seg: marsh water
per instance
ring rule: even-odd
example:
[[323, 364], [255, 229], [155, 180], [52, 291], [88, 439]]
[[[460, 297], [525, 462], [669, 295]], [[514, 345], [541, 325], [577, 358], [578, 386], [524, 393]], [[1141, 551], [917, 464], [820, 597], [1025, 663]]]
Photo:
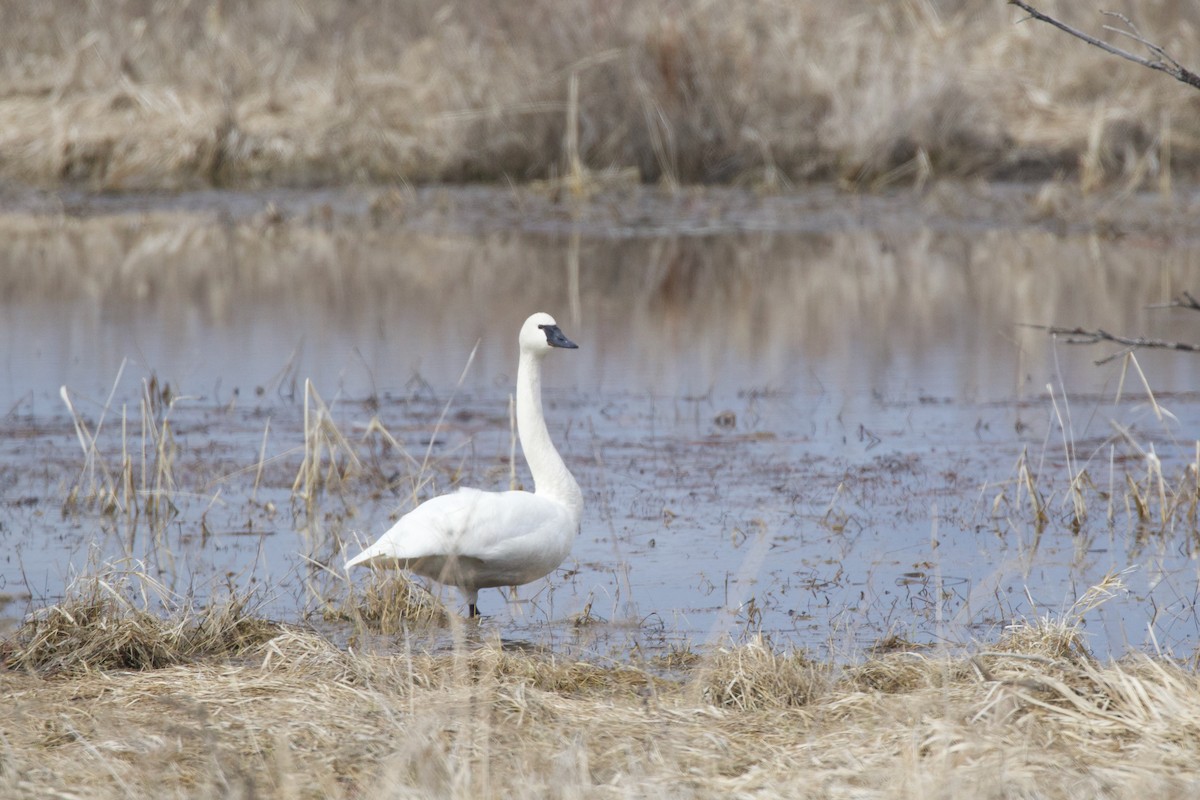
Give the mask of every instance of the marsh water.
[[[494, 490], [530, 483], [509, 425], [517, 327], [535, 309], [552, 312], [580, 350], [553, 354], [545, 371], [550, 431], [586, 493], [584, 529], [563, 569], [517, 593], [482, 592], [483, 625], [510, 639], [606, 656], [720, 642], [762, 630], [776, 643], [848, 656], [889, 637], [930, 645], [993, 639], [1013, 619], [1063, 615], [1106, 574], [1121, 573], [1122, 587], [1077, 610], [1096, 653], [1157, 649], [1192, 657], [1199, 643], [1196, 500], [1200, 492], [1200, 357], [1186, 353], [1074, 345], [1028, 325], [1051, 324], [1197, 342], [1195, 310], [1149, 307], [1200, 287], [1200, 244], [1192, 194], [1056, 207], [1038, 187], [993, 185], [859, 197], [826, 190], [767, 196], [734, 189], [675, 194], [628, 189], [575, 205], [542, 194], [491, 189], [361, 190], [100, 198], [83, 195], [7, 195], [0, 219], [0, 406], [3, 430], [0, 585], [9, 622], [60, 597], [74, 575], [106, 566], [143, 572], [181, 596], [254, 590], [259, 613], [349, 636], [349, 626], [320, 613], [344, 587], [340, 564], [421, 498], [465, 484]], [[328, 410], [316, 484], [298, 480], [323, 404]]]

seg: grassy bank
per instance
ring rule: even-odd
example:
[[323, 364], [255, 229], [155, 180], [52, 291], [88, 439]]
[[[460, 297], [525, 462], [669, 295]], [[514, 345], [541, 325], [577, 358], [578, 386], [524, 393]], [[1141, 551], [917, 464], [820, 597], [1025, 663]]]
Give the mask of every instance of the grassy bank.
[[1095, 663], [1070, 621], [1018, 624], [996, 642], [964, 655], [894, 649], [845, 666], [815, 662], [798, 652], [778, 652], [762, 641], [617, 665], [592, 663], [502, 646], [471, 625], [457, 624], [452, 647], [425, 653], [422, 634], [387, 639], [377, 652], [338, 649], [318, 635], [257, 620], [237, 601], [196, 613], [173, 609], [163, 617], [125, 598], [129, 587], [95, 578], [82, 582], [61, 605], [35, 612], [3, 647], [0, 785], [6, 797], [826, 797], [1191, 797], [1200, 783], [1200, 682], [1191, 668], [1159, 659]]
[[[941, 175], [1039, 178], [1065, 171], [1090, 184], [1152, 185], [1200, 166], [1200, 100], [1195, 91], [1149, 70], [1116, 60], [1042, 25], [1026, 21], [1002, 0], [909, 0], [905, 2], [675, 2], [664, 0], [468, 3], [306, 0], [242, 3], [202, 0], [173, 4], [15, 1], [0, 7], [0, 178], [51, 186], [66, 183], [113, 190], [224, 185], [306, 185], [350, 181], [494, 181], [570, 177], [580, 189], [601, 173], [654, 182], [733, 182], [770, 188], [817, 178], [865, 188]], [[1200, 9], [1169, 0], [1117, 4], [1154, 40], [1182, 59], [1200, 50]], [[1089, 5], [1047, 2], [1044, 9], [1097, 34], [1107, 20]]]

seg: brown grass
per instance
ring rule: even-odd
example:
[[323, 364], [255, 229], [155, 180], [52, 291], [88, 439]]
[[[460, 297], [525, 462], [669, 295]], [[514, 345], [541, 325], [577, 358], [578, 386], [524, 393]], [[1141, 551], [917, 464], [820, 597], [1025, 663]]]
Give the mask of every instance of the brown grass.
[[[249, 621], [239, 609], [197, 617], [179, 609], [161, 618], [124, 599], [127, 583], [93, 577], [62, 605], [36, 613], [5, 646], [0, 722], [3, 752], [0, 789], [8, 797], [731, 797], [1189, 797], [1200, 779], [1200, 680], [1192, 670], [1166, 660], [1141, 657], [1101, 665], [1083, 651], [1062, 651], [1063, 636], [1076, 630], [1072, 621], [1022, 623], [991, 649], [965, 654], [894, 652], [842, 667], [774, 650], [761, 641], [676, 660], [671, 679], [640, 664], [600, 665], [468, 638], [447, 652], [425, 653], [420, 638], [399, 639], [398, 652], [348, 652], [311, 633]], [[165, 654], [127, 658], [131, 637], [143, 640], [134, 650]]]
[[[1039, 24], [1019, 24], [1020, 12], [999, 0], [907, 0], [899, 3], [715, 2], [640, 0], [467, 4], [271, 0], [252, 4], [205, 0], [162, 6], [141, 0], [114, 5], [18, 0], [0, 8], [0, 153], [0, 177], [49, 185], [65, 182], [106, 189], [171, 188], [216, 185], [305, 185], [351, 181], [409, 182], [528, 179], [568, 176], [575, 190], [589, 174], [626, 167], [648, 182], [743, 182], [768, 188], [815, 178], [871, 187], [941, 175], [1048, 176], [1060, 170], [1078, 173], [1089, 186], [1114, 180], [1161, 185], [1176, 170], [1192, 174], [1200, 161], [1200, 107], [1195, 92], [1158, 73], [1116, 60]], [[1130, 14], [1145, 34], [1183, 59], [1200, 50], [1200, 11], [1170, 0], [1104, 6]], [[1097, 34], [1106, 20], [1090, 9], [1047, 1], [1044, 9]]]
[[[111, 572], [77, 579], [68, 589], [64, 601], [31, 614], [4, 648], [3, 661], [8, 668], [33, 671], [47, 675], [102, 670], [148, 670], [215, 657], [227, 658], [274, 638], [281, 628], [250, 613], [248, 597], [231, 596], [199, 610], [181, 602], [148, 575]], [[148, 610], [152, 602], [173, 612], [165, 618]]]
[[[447, 609], [438, 598], [409, 578], [406, 572], [395, 570], [357, 570], [344, 595], [328, 590], [321, 592], [324, 617], [329, 620], [349, 621], [364, 629], [389, 634], [432, 626], [446, 626], [453, 611]], [[363, 580], [362, 572], [368, 572], [368, 576]]]

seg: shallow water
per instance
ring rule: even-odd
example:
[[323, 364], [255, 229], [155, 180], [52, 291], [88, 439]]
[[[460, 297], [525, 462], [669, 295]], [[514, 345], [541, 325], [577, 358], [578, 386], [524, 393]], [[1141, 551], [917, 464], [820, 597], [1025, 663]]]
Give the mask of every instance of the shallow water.
[[[735, 192], [605, 198], [577, 211], [495, 190], [439, 190], [398, 198], [356, 192], [25, 201], [3, 215], [0, 373], [5, 377], [0, 576], [10, 615], [53, 600], [88, 562], [133, 559], [174, 591], [204, 595], [225, 586], [260, 587], [261, 612], [285, 619], [316, 618], [317, 596], [342, 591], [314, 562], [336, 565], [411, 505], [416, 476], [423, 496], [455, 484], [508, 488], [515, 329], [531, 310], [550, 310], [581, 349], [553, 356], [545, 377], [550, 428], [588, 497], [583, 532], [564, 569], [506, 602], [498, 590], [482, 593], [485, 625], [512, 639], [608, 655], [717, 641], [761, 628], [779, 642], [848, 656], [892, 633], [924, 644], [992, 638], [1012, 618], [1062, 612], [1109, 571], [1127, 570], [1124, 589], [1084, 616], [1091, 645], [1101, 654], [1156, 646], [1190, 656], [1198, 643], [1195, 504], [1200, 362], [1193, 355], [1145, 351], [1096, 366], [1114, 347], [1071, 347], [1019, 323], [1057, 323], [1189, 341], [1196, 312], [1145, 308], [1200, 285], [1200, 246], [1192, 229], [1149, 226], [1133, 201], [1127, 216], [1031, 221], [1032, 188], [998, 187], [981, 201], [904, 194], [864, 199], [823, 191], [777, 199]], [[305, 380], [331, 405], [334, 425], [354, 443], [362, 467], [341, 486], [327, 486], [309, 508], [291, 492], [303, 456]], [[65, 385], [88, 438], [100, 428], [90, 462], [59, 391]], [[86, 497], [103, 486], [119, 487], [110, 514]], [[1079, 472], [1085, 519], [1075, 522], [1069, 477]], [[122, 511], [161, 497], [159, 518]], [[1040, 525], [1027, 491], [1032, 482], [1046, 508]], [[168, 446], [159, 457], [153, 442], [166, 421]], [[374, 417], [398, 442], [394, 448], [369, 424]], [[349, 633], [340, 622], [319, 622], [337, 637]], [[143, 423], [147, 384], [157, 398]], [[132, 485], [117, 481], [127, 457]]]

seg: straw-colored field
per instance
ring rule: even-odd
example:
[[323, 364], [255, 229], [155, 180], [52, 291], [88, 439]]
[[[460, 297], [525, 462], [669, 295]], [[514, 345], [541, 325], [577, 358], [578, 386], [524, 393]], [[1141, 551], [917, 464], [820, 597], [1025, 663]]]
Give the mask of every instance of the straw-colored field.
[[1177, 798], [1195, 797], [1200, 783], [1200, 678], [1176, 664], [1142, 658], [1100, 665], [1088, 656], [1069, 621], [1015, 626], [999, 641], [966, 655], [928, 655], [899, 647], [850, 666], [834, 667], [754, 641], [702, 655], [687, 652], [621, 665], [578, 663], [547, 653], [508, 650], [457, 623], [454, 646], [435, 654], [406, 650], [386, 656], [338, 649], [317, 635], [252, 620], [235, 603], [197, 613], [177, 610], [163, 621], [123, 599], [125, 585], [86, 580], [65, 603], [35, 615], [4, 650], [0, 791], [7, 797], [279, 797], [532, 797]]
[[[1195, 91], [1164, 75], [1108, 56], [1023, 15], [1001, 0], [686, 2], [655, 0], [469, 3], [306, 0], [85, 3], [14, 0], [0, 9], [0, 177], [49, 185], [65, 182], [106, 189], [342, 182], [514, 181], [615, 171], [656, 183], [733, 182], [770, 188], [815, 178], [867, 187], [944, 175], [1041, 178], [1065, 171], [1091, 186], [1104, 182], [1151, 186], [1200, 166], [1200, 106]], [[1084, 29], [1136, 49], [1136, 42], [1104, 31], [1100, 9], [1126, 12], [1144, 35], [1183, 60], [1200, 51], [1200, 5], [1169, 0], [1096, 4], [1046, 1], [1041, 7]]]

